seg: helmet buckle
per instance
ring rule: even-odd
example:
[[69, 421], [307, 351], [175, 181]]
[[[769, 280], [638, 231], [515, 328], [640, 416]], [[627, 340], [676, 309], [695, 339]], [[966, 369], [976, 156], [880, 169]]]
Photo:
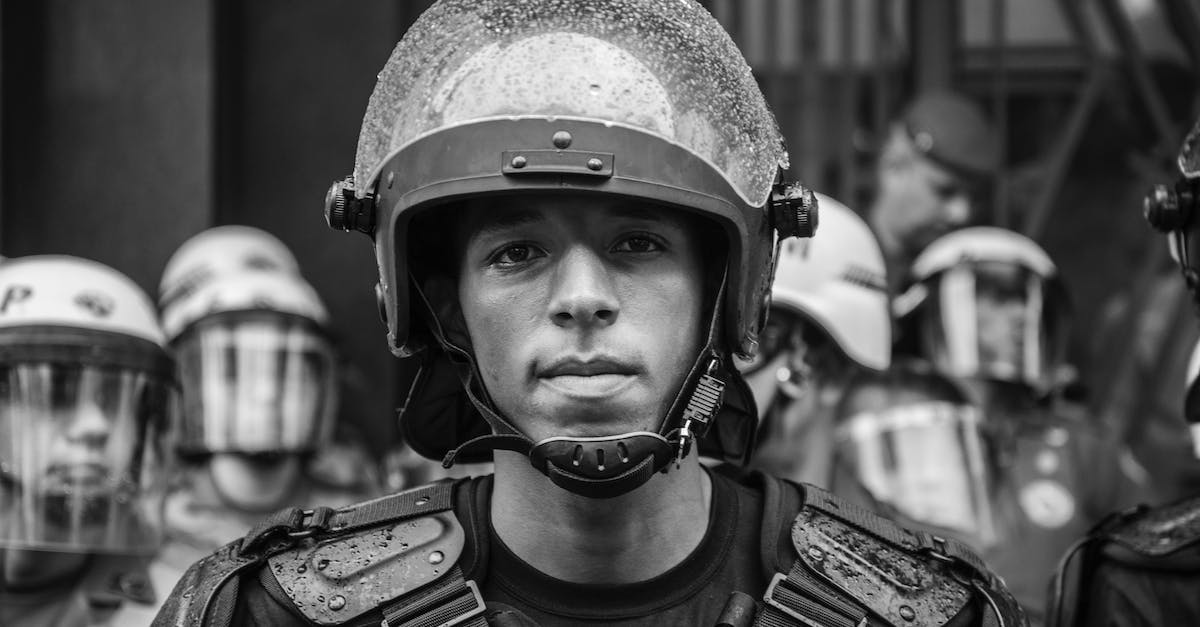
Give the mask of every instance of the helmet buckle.
[[793, 237], [808, 238], [814, 235], [818, 225], [818, 201], [811, 190], [799, 183], [790, 182], [776, 184], [773, 189], [769, 203], [771, 224], [782, 238]]
[[325, 201], [325, 216], [328, 225], [335, 230], [348, 231], [358, 231], [368, 235], [373, 235], [375, 224], [375, 206], [373, 194], [368, 193], [362, 199], [356, 196], [353, 177], [347, 177], [343, 180], [334, 182], [327, 193]]

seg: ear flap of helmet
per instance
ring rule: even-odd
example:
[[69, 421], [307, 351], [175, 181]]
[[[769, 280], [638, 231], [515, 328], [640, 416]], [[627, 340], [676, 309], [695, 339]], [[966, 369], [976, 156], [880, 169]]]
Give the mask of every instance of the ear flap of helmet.
[[[423, 362], [413, 382], [403, 406], [398, 410], [401, 434], [405, 442], [421, 456], [439, 461], [449, 452], [464, 442], [491, 433], [489, 426], [463, 391], [463, 385], [456, 365], [452, 363], [447, 353], [440, 351], [425, 351], [422, 355]], [[491, 450], [484, 450], [479, 458], [473, 458], [466, 452], [457, 460], [461, 463], [490, 462]]]

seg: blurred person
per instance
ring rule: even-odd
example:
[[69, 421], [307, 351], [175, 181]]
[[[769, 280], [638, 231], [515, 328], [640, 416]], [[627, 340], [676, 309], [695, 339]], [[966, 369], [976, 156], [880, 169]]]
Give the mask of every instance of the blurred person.
[[966, 226], [980, 219], [981, 208], [998, 167], [999, 138], [980, 107], [966, 96], [947, 90], [930, 90], [917, 95], [890, 126], [877, 159], [875, 196], [866, 216], [883, 250], [893, 293], [906, 283], [906, 274], [917, 255], [932, 241], [952, 230]]
[[757, 412], [731, 355], [753, 355], [769, 292], [777, 240], [811, 236], [817, 216], [810, 192], [782, 178], [787, 158], [773, 116], [736, 45], [701, 5], [690, 1], [441, 0], [416, 20], [382, 71], [364, 117], [354, 176], [333, 186], [326, 206], [332, 227], [371, 234], [390, 346], [397, 355], [419, 355], [423, 368], [400, 419], [408, 443], [447, 465], [494, 457], [493, 476], [442, 482], [341, 509], [285, 510], [189, 570], [159, 617], [162, 623], [461, 625], [695, 624], [812, 623], [1021, 624], [1021, 617], [982, 565], [956, 545], [940, 547], [821, 491], [756, 474], [744, 481], [704, 469], [697, 453], [744, 464], [753, 444]]
[[1008, 584], [1035, 624], [1041, 621], [1047, 583], [1057, 557], [1077, 538], [1110, 511], [1134, 503], [1142, 497], [1135, 464], [1094, 419], [1058, 398], [1057, 372], [1062, 365], [1070, 304], [1054, 263], [1035, 242], [1015, 232], [992, 227], [974, 227], [956, 231], [932, 243], [914, 262], [912, 288], [896, 300], [903, 313], [902, 324], [913, 331], [921, 353], [937, 371], [962, 382], [983, 410], [987, 432], [996, 457], [996, 485], [991, 508], [997, 520], [997, 543], [991, 547], [976, 547]]
[[[1154, 507], [1140, 506], [1113, 513], [1066, 552], [1056, 572], [1047, 611], [1049, 626], [1070, 627], [1100, 624], [1116, 627], [1198, 624], [1200, 618], [1200, 522], [1200, 493], [1194, 492], [1175, 501]], [[1153, 228], [1167, 234], [1171, 257], [1176, 261], [1196, 311], [1200, 314], [1200, 251], [1197, 247], [1200, 206], [1200, 126], [1198, 121], [1184, 141], [1177, 162], [1181, 177], [1172, 185], [1157, 185], [1145, 199], [1144, 215]], [[1185, 377], [1189, 384], [1183, 399], [1182, 411], [1193, 456], [1200, 460], [1200, 344], [1194, 344]]]
[[832, 466], [833, 412], [848, 380], [861, 370], [884, 371], [890, 363], [891, 323], [883, 257], [868, 225], [849, 208], [829, 197], [817, 194], [821, 215], [820, 238], [787, 241], [782, 244], [771, 289], [771, 308], [755, 359], [737, 364], [752, 392], [760, 412], [759, 445], [752, 466], [793, 481], [829, 487]]
[[49, 255], [9, 259], [0, 264], [0, 625], [39, 626], [127, 625], [148, 624], [156, 604], [170, 589], [152, 586], [148, 563], [161, 542], [161, 501], [167, 458], [164, 439], [177, 405], [173, 366], [150, 299], [130, 279], [105, 265], [76, 257]]
[[996, 484], [995, 457], [983, 421], [983, 413], [959, 383], [934, 371], [926, 362], [906, 359], [895, 362], [888, 371], [880, 373], [863, 372], [849, 383], [837, 407], [833, 453], [835, 473], [830, 488], [835, 494], [852, 494], [861, 488], [896, 519], [966, 542], [981, 553], [993, 549], [998, 541], [992, 505]]

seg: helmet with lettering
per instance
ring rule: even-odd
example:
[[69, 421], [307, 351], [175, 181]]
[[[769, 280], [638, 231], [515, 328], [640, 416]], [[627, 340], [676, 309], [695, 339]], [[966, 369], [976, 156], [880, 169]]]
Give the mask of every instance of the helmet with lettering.
[[170, 427], [176, 402], [173, 367], [149, 297], [127, 277], [100, 263], [69, 256], [33, 256], [6, 260], [0, 267], [0, 546], [72, 551], [151, 554], [158, 548], [161, 527], [157, 497], [162, 493], [163, 435]]
[[878, 243], [867, 224], [854, 211], [833, 199], [817, 194], [821, 212], [821, 237], [783, 242], [772, 287], [772, 308], [797, 314], [820, 329], [846, 357], [864, 368], [884, 371], [889, 365], [891, 354], [891, 317], [884, 258]]
[[897, 300], [898, 314], [914, 325], [921, 352], [942, 372], [950, 376], [1007, 382], [1027, 386], [1039, 394], [1049, 393], [1055, 384], [1055, 374], [1063, 358], [1067, 336], [1068, 300], [1054, 263], [1039, 245], [1019, 233], [995, 227], [974, 227], [954, 232], [936, 240], [916, 259], [911, 272], [915, 285]]
[[307, 282], [295, 275], [266, 271], [249, 271], [217, 277], [174, 303], [161, 317], [178, 362], [183, 401], [183, 420], [176, 447], [186, 455], [221, 453], [304, 453], [313, 451], [331, 436], [336, 406], [335, 352], [327, 333], [328, 315], [316, 292]]
[[[590, 496], [612, 496], [639, 486], [712, 424], [703, 446], [715, 446], [719, 456], [741, 460], [751, 449], [754, 411], [736, 410], [740, 418], [716, 419], [718, 402], [702, 401], [683, 417], [697, 386], [707, 386], [701, 397], [715, 401], [726, 382], [745, 388], [729, 361], [730, 353], [753, 354], [763, 321], [778, 236], [809, 235], [815, 225], [815, 203], [802, 187], [780, 183], [788, 159], [775, 121], [740, 51], [712, 16], [693, 0], [538, 0], [516, 3], [493, 0], [440, 0], [421, 16], [404, 37], [381, 72], [362, 124], [353, 177], [331, 188], [326, 211], [332, 227], [372, 234], [380, 275], [378, 293], [387, 322], [390, 347], [402, 356], [436, 345], [402, 417], [402, 427], [414, 449], [435, 459], [452, 450], [465, 461], [501, 442], [530, 453], [532, 463], [566, 489]], [[532, 442], [486, 400], [466, 331], [432, 313], [420, 285], [429, 263], [415, 246], [432, 236], [426, 226], [451, 219], [461, 201], [487, 195], [570, 194], [631, 199], [704, 216], [722, 234], [725, 246], [712, 255], [724, 260], [723, 285], [714, 286], [713, 332], [656, 435], [589, 443], [588, 450], [619, 445], [634, 450], [628, 464], [592, 464], [569, 459], [576, 445], [558, 437], [544, 444]], [[491, 432], [499, 436], [459, 449], [468, 440]], [[445, 351], [465, 360], [460, 369], [448, 364]]]

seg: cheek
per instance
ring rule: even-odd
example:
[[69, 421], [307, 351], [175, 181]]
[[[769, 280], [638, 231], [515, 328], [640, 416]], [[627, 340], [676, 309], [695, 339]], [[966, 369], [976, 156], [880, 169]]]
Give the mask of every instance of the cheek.
[[477, 363], [484, 378], [490, 382], [516, 370], [513, 365], [519, 360], [518, 353], [523, 345], [522, 338], [528, 337], [531, 330], [533, 308], [528, 299], [532, 290], [486, 289], [481, 286], [465, 283], [460, 293], [464, 319]]

